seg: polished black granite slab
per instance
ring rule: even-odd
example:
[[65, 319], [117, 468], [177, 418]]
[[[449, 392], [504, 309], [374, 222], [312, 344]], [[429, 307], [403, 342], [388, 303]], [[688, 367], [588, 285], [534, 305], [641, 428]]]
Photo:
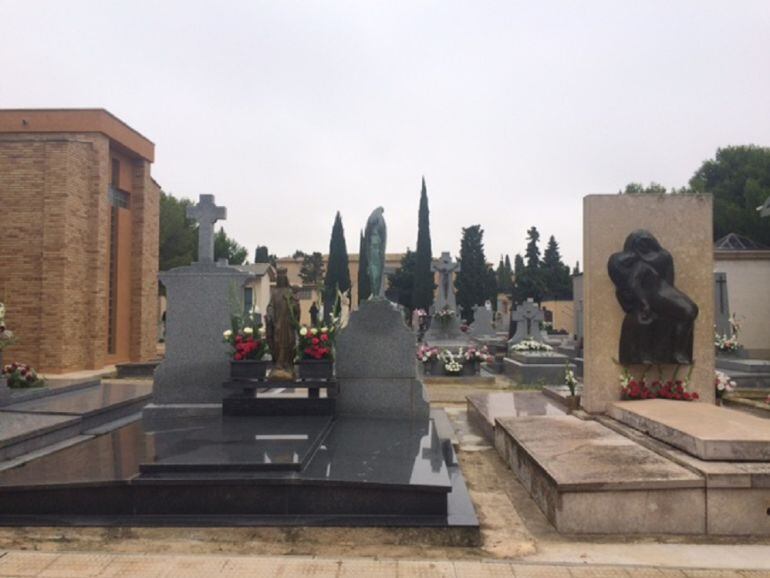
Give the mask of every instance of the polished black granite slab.
[[142, 383], [116, 384], [100, 384], [38, 399], [11, 404], [2, 408], [2, 412], [43, 413], [48, 414], [85, 416], [101, 412], [107, 408], [115, 408], [148, 400], [152, 394], [152, 383]]
[[[320, 437], [314, 453], [309, 437], [323, 428], [325, 418], [291, 417], [278, 419], [224, 417], [218, 425], [213, 419], [174, 418], [145, 433], [140, 421], [0, 474], [0, 525], [65, 523], [90, 524], [202, 524], [225, 525], [243, 523], [277, 525], [392, 525], [473, 528], [479, 527], [459, 467], [445, 460], [445, 440], [440, 439], [432, 420], [419, 423], [401, 420], [376, 420], [360, 418], [337, 418]], [[257, 467], [275, 459], [294, 468], [281, 470]], [[309, 449], [304, 464], [300, 453]]]
[[171, 419], [165, 427], [149, 434], [147, 441], [151, 452], [146, 463], [140, 464], [140, 472], [149, 473], [205, 470], [219, 472], [226, 470], [235, 471], [264, 470], [299, 470], [306, 463], [323, 439], [331, 426], [332, 420], [331, 416], [310, 416], [300, 420], [273, 416], [259, 418], [245, 417], [200, 416], [193, 419]]

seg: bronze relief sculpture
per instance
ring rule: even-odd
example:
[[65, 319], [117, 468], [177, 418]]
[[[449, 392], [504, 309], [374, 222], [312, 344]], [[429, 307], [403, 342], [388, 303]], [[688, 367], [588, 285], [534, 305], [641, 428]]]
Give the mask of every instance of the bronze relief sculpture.
[[625, 241], [622, 252], [612, 254], [607, 264], [609, 275], [615, 286], [617, 299], [626, 314], [622, 326], [619, 350], [619, 360], [622, 365], [641, 364], [692, 364], [694, 322], [698, 314], [698, 307], [688, 296], [674, 286], [674, 259], [650, 232], [640, 229], [629, 234]]

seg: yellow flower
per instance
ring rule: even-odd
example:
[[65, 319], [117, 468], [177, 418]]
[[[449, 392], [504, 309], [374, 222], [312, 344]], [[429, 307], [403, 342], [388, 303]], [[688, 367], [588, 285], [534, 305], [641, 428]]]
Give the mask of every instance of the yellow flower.
[[318, 329], [316, 328], [312, 328], [311, 330], [311, 334], [313, 335], [317, 335], [318, 333]]
[[253, 328], [249, 327], [247, 327], [243, 330], [245, 334], [249, 335], [253, 334]]
[[306, 327], [302, 327], [299, 332], [301, 336], [306, 336], [308, 332], [307, 328]]

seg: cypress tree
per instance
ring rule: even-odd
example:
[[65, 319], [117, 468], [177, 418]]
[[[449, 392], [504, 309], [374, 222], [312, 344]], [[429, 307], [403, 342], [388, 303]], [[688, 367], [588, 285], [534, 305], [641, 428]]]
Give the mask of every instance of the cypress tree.
[[434, 282], [434, 276], [431, 270], [432, 258], [432, 250], [430, 233], [429, 214], [427, 191], [424, 177], [423, 176], [419, 207], [418, 224], [418, 233], [416, 249], [414, 273], [414, 284], [412, 302], [413, 307], [428, 311], [433, 304], [435, 287]]
[[363, 231], [360, 232], [359, 257], [359, 266], [357, 278], [358, 290], [358, 303], [359, 305], [371, 296], [371, 290], [369, 277], [367, 273], [368, 261], [365, 245], [365, 240]]
[[559, 299], [568, 299], [572, 297], [572, 287], [569, 268], [562, 262], [558, 245], [553, 234], [549, 239], [548, 244], [544, 253], [541, 267], [544, 290], [544, 296]]
[[338, 210], [335, 218], [330, 241], [328, 268], [324, 284], [324, 316], [328, 323], [337, 295], [337, 291], [346, 292], [350, 289], [351, 285], [349, 270], [349, 262], [341, 216]]
[[457, 302], [467, 323], [471, 323], [474, 318], [473, 305], [483, 305], [490, 292], [490, 279], [483, 248], [483, 231], [479, 225], [474, 225], [463, 229], [460, 253], [461, 270], [457, 275], [455, 281]]

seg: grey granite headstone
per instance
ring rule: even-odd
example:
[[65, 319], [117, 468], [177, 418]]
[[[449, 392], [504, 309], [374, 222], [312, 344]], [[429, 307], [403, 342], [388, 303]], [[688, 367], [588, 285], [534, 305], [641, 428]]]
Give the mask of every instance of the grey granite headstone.
[[388, 301], [383, 299], [373, 299], [363, 303], [357, 311], [352, 312], [347, 326], [341, 330], [336, 342], [336, 374], [340, 385], [336, 405], [338, 414], [343, 415], [378, 418], [427, 419], [429, 415], [429, 405], [424, 385], [417, 377], [416, 344], [415, 336], [404, 323], [402, 314]]
[[714, 291], [715, 299], [715, 320], [716, 332], [721, 335], [727, 335], [728, 337], [732, 335], [732, 327], [730, 321], [730, 313], [728, 297], [727, 276], [725, 272], [715, 272], [714, 277], [715, 287]]
[[453, 262], [449, 252], [442, 252], [441, 257], [431, 263], [431, 271], [439, 273], [438, 295], [435, 305], [435, 310], [438, 311], [446, 307], [451, 310], [457, 309], [453, 279], [453, 274], [461, 271], [461, 266], [459, 262]]
[[544, 320], [544, 313], [530, 297], [527, 301], [518, 306], [512, 315], [511, 319], [517, 323], [516, 330], [513, 336], [509, 341], [509, 346], [517, 343], [526, 339], [531, 339], [542, 342], [543, 340], [540, 329], [540, 322]]
[[212, 263], [195, 263], [189, 266], [176, 268], [160, 274], [160, 279], [167, 291], [166, 334], [166, 353], [164, 361], [157, 367], [154, 376], [154, 404], [171, 404], [220, 403], [222, 398], [222, 383], [229, 375], [228, 347], [223, 341], [222, 333], [230, 327], [232, 296], [242, 294], [242, 287], [250, 275], [233, 267]]
[[484, 307], [474, 307], [474, 320], [469, 329], [470, 334], [474, 337], [492, 337], [496, 336], [496, 330], [494, 326], [494, 312]]

